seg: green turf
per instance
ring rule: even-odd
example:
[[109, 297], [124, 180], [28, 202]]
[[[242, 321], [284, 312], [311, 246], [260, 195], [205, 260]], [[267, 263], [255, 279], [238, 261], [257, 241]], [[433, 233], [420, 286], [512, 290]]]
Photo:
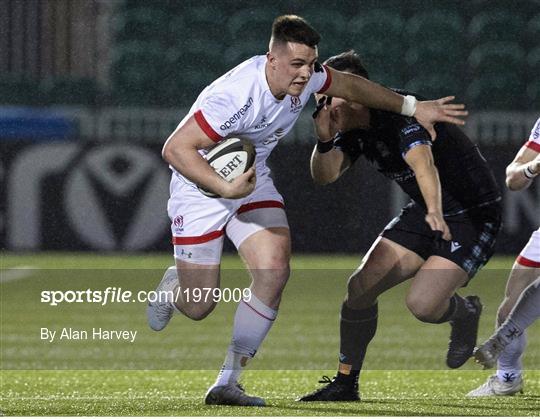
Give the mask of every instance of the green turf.
[[[444, 354], [449, 331], [448, 325], [431, 325], [420, 323], [409, 314], [402, 301], [409, 285], [403, 284], [380, 297], [380, 320], [377, 335], [369, 348], [361, 384], [363, 403], [298, 404], [293, 398], [317, 387], [317, 379], [323, 374], [331, 375], [335, 367], [338, 344], [338, 313], [347, 277], [359, 261], [359, 256], [298, 256], [293, 259], [293, 270], [275, 326], [243, 378], [247, 391], [265, 397], [271, 407], [260, 409], [205, 407], [201, 402], [204, 392], [214, 379], [228, 344], [235, 304], [220, 303], [214, 313], [202, 322], [193, 322], [179, 316], [161, 333], [150, 332], [145, 323], [144, 303], [86, 304], [65, 304], [53, 307], [40, 302], [40, 291], [48, 289], [103, 289], [114, 286], [133, 291], [153, 289], [171, 259], [169, 255], [16, 254], [3, 253], [0, 259], [4, 277], [23, 272], [19, 279], [0, 283], [1, 297], [1, 396], [0, 411], [7, 415], [285, 415], [353, 416], [358, 415], [483, 415], [498, 416], [537, 415], [540, 398], [540, 371], [532, 369], [540, 366], [540, 325], [530, 329], [528, 351], [524, 360], [526, 369], [526, 394], [517, 397], [476, 400], [464, 399], [464, 394], [484, 381], [489, 374], [470, 362], [458, 371], [448, 371], [444, 365]], [[485, 307], [480, 328], [480, 339], [486, 338], [491, 332], [496, 310], [504, 291], [505, 280], [513, 258], [495, 258], [465, 291], [481, 295]], [[137, 330], [136, 342], [78, 341], [43, 342], [39, 335], [41, 327], [61, 330], [64, 326], [87, 331], [95, 327]], [[225, 257], [222, 287], [247, 287], [248, 280], [237, 257]]]

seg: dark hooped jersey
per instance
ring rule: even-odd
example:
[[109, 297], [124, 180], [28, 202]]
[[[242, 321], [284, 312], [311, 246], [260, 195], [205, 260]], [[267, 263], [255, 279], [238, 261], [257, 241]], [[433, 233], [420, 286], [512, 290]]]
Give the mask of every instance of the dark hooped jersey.
[[[500, 200], [501, 194], [492, 172], [477, 146], [456, 126], [444, 123], [436, 124], [437, 139], [433, 144], [429, 133], [413, 118], [388, 112], [370, 109], [371, 116], [370, 129], [357, 129], [337, 134], [334, 140], [334, 146], [348, 155], [353, 163], [362, 155], [381, 173], [398, 184], [406, 194], [425, 209], [425, 204], [413, 171], [404, 160], [406, 153], [417, 145], [423, 144], [431, 146], [435, 164], [438, 170], [441, 184], [443, 211], [444, 215], [455, 215], [477, 206]], [[398, 91], [403, 94], [411, 94], [406, 92]]]

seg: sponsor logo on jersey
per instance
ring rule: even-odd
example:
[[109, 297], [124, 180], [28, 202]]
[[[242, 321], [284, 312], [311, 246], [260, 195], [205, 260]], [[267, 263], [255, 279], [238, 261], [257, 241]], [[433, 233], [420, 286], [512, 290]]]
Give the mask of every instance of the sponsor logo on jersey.
[[414, 125], [408, 126], [401, 130], [402, 134], [407, 135], [420, 130], [421, 129], [420, 125], [416, 124]]
[[226, 130], [230, 128], [235, 124], [236, 124], [252, 105], [253, 103], [253, 99], [254, 98], [250, 97], [249, 98], [245, 105], [243, 106], [237, 111], [220, 126], [221, 131], [222, 130]]
[[290, 112], [295, 113], [296, 113], [300, 112], [303, 107], [300, 97], [295, 96], [291, 96], [290, 99], [291, 102], [290, 107]]
[[411, 179], [415, 178], [415, 172], [410, 169], [406, 169], [406, 170], [399, 172], [393, 173], [391, 172], [385, 173], [390, 179], [395, 181], [399, 183], [401, 182], [405, 182]]
[[539, 120], [536, 125], [532, 135], [532, 137], [534, 140], [538, 140], [540, 137], [540, 120]]
[[272, 124], [266, 122], [267, 118], [266, 116], [263, 116], [259, 122], [255, 127], [255, 129], [263, 129]]

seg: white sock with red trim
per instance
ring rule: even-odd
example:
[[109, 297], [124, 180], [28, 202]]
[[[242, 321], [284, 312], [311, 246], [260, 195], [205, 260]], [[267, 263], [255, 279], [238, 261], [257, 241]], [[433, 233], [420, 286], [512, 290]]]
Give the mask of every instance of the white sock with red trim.
[[256, 352], [266, 336], [272, 325], [277, 315], [277, 311], [272, 309], [264, 304], [252, 293], [250, 301], [241, 301], [238, 307], [235, 315], [232, 338], [225, 361], [214, 386], [217, 386], [237, 383], [239, 377], [248, 360], [254, 357]]

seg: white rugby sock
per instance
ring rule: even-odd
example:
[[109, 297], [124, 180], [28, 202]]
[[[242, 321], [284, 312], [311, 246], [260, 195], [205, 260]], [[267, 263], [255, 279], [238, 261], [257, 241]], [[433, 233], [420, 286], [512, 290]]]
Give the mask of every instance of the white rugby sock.
[[169, 291], [173, 292], [166, 295], [167, 302], [168, 301], [174, 309], [175, 314], [177, 313], [181, 313], [181, 312], [176, 305], [174, 301], [174, 299], [176, 296], [178, 292], [177, 288], [179, 285], [180, 281], [178, 277], [178, 271], [176, 267], [177, 266], [170, 266], [167, 270], [167, 274], [169, 274], [174, 275], [177, 279], [178, 283], [170, 286], [169, 289], [165, 289], [165, 291]]
[[523, 291], [514, 307], [507, 318], [497, 330], [496, 335], [499, 341], [506, 346], [498, 361], [498, 368], [497, 375], [500, 381], [511, 381], [516, 377], [521, 375], [522, 367], [522, 362], [521, 358], [526, 346], [526, 330], [536, 319], [540, 317], [540, 278], [538, 278]]
[[499, 328], [497, 332], [498, 337], [505, 343], [509, 343], [514, 339], [515, 335], [523, 333], [534, 321], [540, 317], [540, 276], [528, 286], [521, 294], [518, 300], [509, 315], [504, 322]]
[[497, 376], [500, 382], [506, 382], [511, 381], [522, 375], [522, 355], [525, 349], [527, 341], [526, 337], [526, 333], [522, 333], [522, 334], [505, 347], [498, 360]]
[[254, 357], [258, 349], [271, 327], [277, 315], [277, 311], [263, 304], [253, 293], [249, 301], [241, 301], [238, 306], [235, 316], [233, 330], [233, 334], [230, 346], [222, 368], [214, 385], [217, 386], [236, 383], [240, 375], [248, 360]]

